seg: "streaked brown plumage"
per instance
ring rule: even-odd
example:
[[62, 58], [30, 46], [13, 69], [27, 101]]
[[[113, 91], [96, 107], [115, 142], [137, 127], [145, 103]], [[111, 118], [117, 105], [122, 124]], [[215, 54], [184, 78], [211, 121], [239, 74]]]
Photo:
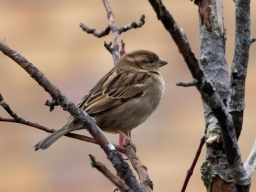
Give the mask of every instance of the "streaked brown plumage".
[[[121, 131], [130, 137], [130, 131], [146, 120], [157, 107], [164, 91], [164, 82], [162, 77], [158, 71], [158, 68], [168, 63], [166, 61], [162, 60], [154, 53], [150, 51], [138, 50], [126, 54], [120, 58], [112, 70], [107, 73], [93, 88], [82, 100], [78, 105], [82, 109], [96, 120], [97, 125], [104, 131], [114, 133]], [[69, 132], [84, 128], [78, 121], [72, 118], [71, 118], [65, 126], [56, 131], [40, 142], [35, 147], [36, 150], [41, 149], [46, 149], [59, 138]]]

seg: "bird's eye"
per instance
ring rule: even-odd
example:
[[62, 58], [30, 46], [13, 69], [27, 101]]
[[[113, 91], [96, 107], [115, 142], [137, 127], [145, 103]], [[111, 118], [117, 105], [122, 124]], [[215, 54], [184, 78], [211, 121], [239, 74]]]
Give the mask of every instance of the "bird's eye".
[[154, 61], [152, 58], [151, 60], [148, 61], [152, 64]]

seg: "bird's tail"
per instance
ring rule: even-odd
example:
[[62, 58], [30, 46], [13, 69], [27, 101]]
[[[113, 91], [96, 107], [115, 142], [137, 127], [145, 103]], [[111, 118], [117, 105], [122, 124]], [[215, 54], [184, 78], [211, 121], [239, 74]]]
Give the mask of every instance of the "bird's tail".
[[40, 149], [44, 150], [45, 149], [46, 149], [51, 145], [57, 140], [61, 137], [70, 132], [75, 130], [74, 127], [73, 123], [67, 123], [66, 125], [61, 128], [62, 129], [57, 130], [47, 137], [35, 145], [34, 147], [36, 151]]

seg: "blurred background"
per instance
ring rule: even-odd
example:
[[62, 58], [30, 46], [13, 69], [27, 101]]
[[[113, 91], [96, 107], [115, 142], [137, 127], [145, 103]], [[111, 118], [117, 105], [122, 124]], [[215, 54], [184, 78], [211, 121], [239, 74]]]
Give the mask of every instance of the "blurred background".
[[[91, 28], [102, 29], [106, 27], [108, 23], [106, 13], [101, 1], [89, 0], [85, 1], [37, 0], [20, 1], [16, 0], [0, 1], [1, 6], [0, 29], [0, 39], [24, 56], [44, 73], [46, 77], [76, 103], [84, 96], [101, 77], [113, 67], [112, 57], [104, 47], [102, 43], [112, 41], [113, 34], [99, 39], [82, 31], [78, 26], [82, 22]], [[154, 183], [154, 191], [180, 191], [184, 178], [196, 152], [200, 140], [204, 132], [204, 123], [203, 112], [200, 95], [195, 88], [181, 88], [174, 85], [180, 81], [191, 81], [191, 76], [183, 60], [171, 38], [157, 18], [148, 1], [124, 0], [110, 0], [111, 5], [116, 18], [116, 23], [120, 27], [133, 21], [138, 21], [142, 14], [146, 14], [146, 24], [141, 28], [127, 32], [120, 35], [126, 44], [126, 52], [138, 49], [147, 49], [155, 52], [170, 63], [161, 70], [166, 82], [166, 91], [160, 105], [153, 115], [133, 132], [132, 140], [137, 146], [137, 153], [141, 160], [148, 168], [149, 175]], [[104, 162], [108, 167], [112, 167], [102, 150], [96, 145], [67, 138], [62, 138], [47, 150], [35, 152], [33, 147], [37, 142], [46, 137], [48, 133], [29, 127], [17, 124], [0, 122], [0, 191], [5, 192], [25, 191], [29, 192], [82, 191], [112, 191], [113, 185], [100, 173], [91, 167], [88, 154], [94, 154], [98, 160]], [[25, 119], [57, 129], [64, 125], [70, 115], [59, 107], [50, 113], [48, 107], [44, 106], [45, 101], [51, 97], [22, 69], [10, 59], [0, 53], [0, 91], [13, 110]], [[256, 44], [251, 47], [246, 89], [246, 107], [243, 131], [239, 141], [244, 162], [256, 137], [256, 101], [256, 83], [255, 78], [256, 64]], [[190, 1], [165, 0], [164, 3], [186, 33], [195, 54], [198, 58], [200, 51], [197, 7]], [[224, 8], [225, 25], [227, 32], [227, 59], [230, 67], [234, 49], [234, 1], [224, 1]], [[204, 148], [187, 190], [191, 192], [206, 191], [200, 178], [200, 167], [204, 159], [205, 150]], [[256, 2], [252, 0], [252, 32], [252, 36], [256, 37]], [[106, 134], [113, 143], [118, 143], [118, 135]], [[253, 176], [251, 191], [256, 191], [255, 176]], [[4, 110], [0, 108], [0, 116], [9, 117]], [[85, 130], [80, 134], [87, 134]]]

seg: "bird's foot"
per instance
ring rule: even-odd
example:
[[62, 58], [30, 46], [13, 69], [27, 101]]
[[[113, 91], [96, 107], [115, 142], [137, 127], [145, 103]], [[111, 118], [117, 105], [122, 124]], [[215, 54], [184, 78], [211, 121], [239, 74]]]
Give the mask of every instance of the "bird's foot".
[[123, 137], [124, 142], [120, 142], [119, 144], [126, 148], [128, 146], [132, 147], [135, 152], [136, 152], [136, 147], [134, 143], [132, 143], [131, 137], [124, 133], [125, 132], [119, 131], [118, 130], [119, 134]]

